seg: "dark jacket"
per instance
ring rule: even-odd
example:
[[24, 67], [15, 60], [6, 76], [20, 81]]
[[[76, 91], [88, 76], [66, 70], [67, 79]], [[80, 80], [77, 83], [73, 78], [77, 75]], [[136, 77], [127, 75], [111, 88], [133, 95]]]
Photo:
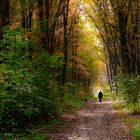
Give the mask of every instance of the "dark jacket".
[[98, 98], [102, 98], [103, 96], [102, 92], [100, 91], [98, 94]]

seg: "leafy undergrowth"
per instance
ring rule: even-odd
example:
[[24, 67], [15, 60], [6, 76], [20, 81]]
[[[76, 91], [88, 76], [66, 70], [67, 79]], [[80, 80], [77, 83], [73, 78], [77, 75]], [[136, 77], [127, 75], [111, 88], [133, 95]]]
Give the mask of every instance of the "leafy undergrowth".
[[[54, 132], [54, 131], [59, 129], [59, 127], [61, 124], [61, 117], [62, 113], [60, 116], [57, 116], [53, 117], [46, 121], [38, 120], [36, 121], [39, 122], [36, 126], [32, 126], [31, 128], [28, 128], [24, 131], [25, 130], [21, 131], [17, 132], [19, 133], [5, 133], [4, 136], [0, 135], [0, 140], [2, 139], [7, 140], [16, 140], [14, 139], [19, 140], [47, 140], [47, 136], [46, 133], [49, 132]], [[65, 107], [65, 109], [63, 113], [64, 114], [71, 111], [71, 110], [75, 109], [79, 109], [84, 106], [85, 102], [85, 97], [79, 97], [75, 95], [67, 95], [64, 100], [63, 103], [63, 104]]]
[[47, 129], [50, 131], [55, 131], [61, 123], [60, 119], [58, 118], [54, 118], [52, 119], [48, 122]]
[[113, 96], [111, 92], [109, 91], [103, 91], [103, 99], [104, 101], [111, 100], [112, 100]]
[[[19, 138], [19, 140], [46, 140], [46, 137], [45, 134], [39, 134], [35, 136], [23, 137], [23, 138]], [[6, 140], [14, 140], [14, 136], [10, 136], [6, 138]], [[18, 138], [17, 139], [18, 139]]]
[[116, 99], [118, 100], [113, 101], [113, 108], [117, 111], [125, 111], [125, 104], [123, 100], [122, 100]]
[[128, 126], [131, 137], [132, 135], [136, 140], [140, 140], [140, 115], [132, 115], [132, 114], [130, 115], [131, 112], [128, 113], [126, 109], [127, 108], [124, 101], [122, 100], [115, 100], [113, 106], [113, 107], [119, 114], [122, 113], [120, 114], [125, 114], [124, 123]]
[[129, 126], [130, 133], [136, 140], [140, 140], [140, 116], [129, 116], [127, 117], [129, 118], [125, 119], [125, 123]]

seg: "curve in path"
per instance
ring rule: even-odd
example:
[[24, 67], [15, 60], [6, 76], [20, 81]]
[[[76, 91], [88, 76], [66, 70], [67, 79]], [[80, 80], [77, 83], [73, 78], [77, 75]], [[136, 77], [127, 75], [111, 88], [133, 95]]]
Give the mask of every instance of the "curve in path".
[[54, 140], [132, 140], [132, 138], [130, 137], [127, 129], [122, 122], [122, 118], [113, 111], [112, 106], [112, 102], [110, 101], [105, 102], [101, 103], [89, 101], [86, 105], [86, 107], [75, 114], [67, 115], [63, 118], [64, 123], [62, 127], [59, 132], [55, 133], [56, 134], [51, 135], [51, 139]]

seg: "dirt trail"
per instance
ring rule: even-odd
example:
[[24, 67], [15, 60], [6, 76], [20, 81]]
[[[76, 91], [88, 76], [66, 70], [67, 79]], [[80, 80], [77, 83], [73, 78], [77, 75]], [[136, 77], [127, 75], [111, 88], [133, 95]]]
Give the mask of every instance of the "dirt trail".
[[90, 101], [85, 105], [87, 106], [83, 109], [79, 111], [74, 114], [64, 116], [63, 121], [62, 127], [60, 128], [59, 132], [51, 134], [49, 134], [51, 138], [49, 139], [52, 140], [131, 140], [133, 139], [129, 136], [127, 128], [123, 125], [121, 117], [120, 117], [113, 111], [112, 106], [112, 102], [110, 101], [105, 102], [101, 103], [101, 104], [97, 102], [95, 103], [91, 101]]

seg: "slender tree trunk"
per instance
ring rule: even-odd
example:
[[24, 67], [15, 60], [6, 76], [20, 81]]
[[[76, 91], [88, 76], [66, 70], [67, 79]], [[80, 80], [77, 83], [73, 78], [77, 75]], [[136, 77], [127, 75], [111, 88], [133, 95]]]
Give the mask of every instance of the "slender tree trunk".
[[46, 21], [45, 25], [46, 39], [45, 44], [46, 42], [46, 47], [49, 53], [51, 53], [50, 42], [50, 31], [49, 27], [50, 29], [49, 25], [50, 11], [50, 0], [45, 0], [45, 23]]
[[51, 27], [51, 31], [50, 40], [50, 47], [52, 51], [50, 52], [53, 53], [55, 51], [54, 40], [55, 31], [58, 20], [59, 17], [62, 13], [62, 9], [61, 11], [62, 6], [61, 8], [63, 1], [64, 0], [60, 0], [57, 11], [54, 17], [54, 21]]
[[41, 32], [44, 32], [44, 22], [43, 24], [44, 20], [44, 11], [43, 0], [39, 0], [37, 1], [38, 3], [38, 11], [39, 23], [39, 27]]
[[62, 76], [62, 82], [63, 84], [66, 82], [67, 76], [66, 78], [67, 74], [67, 67], [68, 53], [68, 35], [67, 37], [68, 34], [67, 29], [68, 23], [68, 19], [69, 5], [69, 0], [66, 1], [64, 0], [64, 8], [63, 21], [64, 35], [64, 44], [63, 48], [64, 52], [63, 50], [64, 58], [64, 62]]
[[29, 10], [29, 16], [28, 23], [29, 21], [28, 26], [28, 28], [31, 32], [32, 28], [32, 21], [33, 11], [31, 10]]

